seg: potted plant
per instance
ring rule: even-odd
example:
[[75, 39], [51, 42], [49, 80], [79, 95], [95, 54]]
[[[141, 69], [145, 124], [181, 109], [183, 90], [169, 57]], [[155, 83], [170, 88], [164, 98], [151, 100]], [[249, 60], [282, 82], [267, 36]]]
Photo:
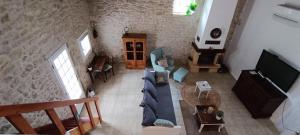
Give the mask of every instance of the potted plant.
[[196, 9], [198, 5], [197, 2], [193, 1], [192, 0], [186, 12], [186, 16], [190, 16]]
[[217, 111], [216, 114], [216, 119], [219, 120], [223, 119], [224, 115], [224, 112], [222, 111]]

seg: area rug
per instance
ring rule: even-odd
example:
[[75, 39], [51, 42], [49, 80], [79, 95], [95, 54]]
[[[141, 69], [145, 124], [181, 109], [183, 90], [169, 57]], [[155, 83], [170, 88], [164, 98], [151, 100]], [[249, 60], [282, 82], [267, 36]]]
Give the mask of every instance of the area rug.
[[195, 85], [187, 85], [187, 84], [183, 86], [180, 91], [181, 91], [181, 94], [184, 101], [191, 106], [200, 105], [213, 105], [217, 107], [219, 107], [221, 103], [221, 98], [219, 94], [216, 90], [213, 90], [208, 93], [208, 96], [205, 95], [207, 94], [206, 92], [202, 92], [200, 96], [200, 98], [198, 98], [198, 92], [199, 91], [195, 92]]
[[208, 126], [204, 127], [204, 128], [200, 134], [199, 134], [198, 129], [199, 129], [199, 125], [195, 118], [195, 116], [193, 114], [194, 110], [193, 106], [190, 105], [183, 100], [179, 100], [182, 112], [184, 122], [186, 131], [186, 134], [189, 135], [228, 135], [227, 131], [225, 126], [221, 131], [222, 132], [218, 132], [218, 127], [214, 126]]

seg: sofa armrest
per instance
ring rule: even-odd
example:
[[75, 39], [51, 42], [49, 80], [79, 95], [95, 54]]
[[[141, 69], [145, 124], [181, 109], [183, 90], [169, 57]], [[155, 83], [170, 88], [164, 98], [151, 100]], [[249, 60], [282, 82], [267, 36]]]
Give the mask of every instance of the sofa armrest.
[[181, 131], [182, 130], [180, 126], [176, 126], [172, 128], [167, 127], [153, 126], [147, 126], [149, 127], [144, 127], [142, 130], [142, 135], [179, 135]]
[[157, 66], [156, 69], [156, 71], [161, 72], [165, 72], [166, 70], [166, 68], [161, 66]]

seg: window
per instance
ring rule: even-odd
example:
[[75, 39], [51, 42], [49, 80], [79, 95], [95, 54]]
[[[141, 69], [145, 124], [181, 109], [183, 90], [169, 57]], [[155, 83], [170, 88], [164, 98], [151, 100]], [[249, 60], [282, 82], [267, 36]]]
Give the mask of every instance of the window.
[[73, 99], [77, 99], [83, 94], [82, 90], [83, 91], [79, 81], [76, 74], [73, 66], [71, 62], [71, 60], [67, 51], [67, 47], [64, 47], [60, 49], [52, 56], [51, 61], [51, 63], [56, 72], [60, 79], [70, 98]]
[[[83, 97], [84, 97], [83, 89], [75, 71], [75, 69], [70, 58], [66, 45], [65, 45], [57, 51], [50, 57], [49, 62], [50, 62], [55, 73], [63, 89], [64, 88], [67, 92], [68, 94], [70, 99], [77, 99]], [[82, 105], [76, 105], [77, 111], [78, 109], [79, 113], [82, 108]]]
[[174, 0], [173, 3], [173, 14], [176, 15], [189, 15], [193, 14], [197, 6], [197, 2], [196, 4], [195, 0]]
[[84, 33], [79, 39], [81, 51], [84, 57], [85, 59], [86, 57], [90, 52], [92, 48], [91, 47], [90, 39], [89, 38], [87, 30], [85, 33], [84, 31]]

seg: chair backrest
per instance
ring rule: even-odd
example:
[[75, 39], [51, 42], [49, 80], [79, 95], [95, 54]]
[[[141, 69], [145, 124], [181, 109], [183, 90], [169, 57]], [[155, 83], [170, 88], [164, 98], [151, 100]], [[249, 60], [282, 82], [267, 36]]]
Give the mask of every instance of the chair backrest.
[[152, 49], [151, 54], [152, 54], [156, 55], [158, 58], [163, 56], [164, 55], [164, 51], [163, 48], [157, 48], [153, 50]]
[[152, 66], [157, 65], [156, 63], [157, 59], [163, 56], [164, 54], [163, 48], [156, 48], [158, 49], [154, 49], [152, 52], [151, 50], [150, 57], [151, 60]]

